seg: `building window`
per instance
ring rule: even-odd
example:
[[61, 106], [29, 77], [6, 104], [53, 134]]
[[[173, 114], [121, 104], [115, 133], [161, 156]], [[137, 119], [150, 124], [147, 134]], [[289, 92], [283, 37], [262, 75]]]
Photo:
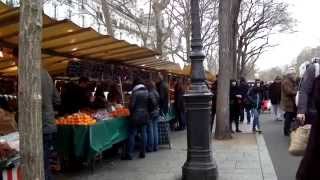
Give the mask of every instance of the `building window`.
[[67, 15], [70, 20], [72, 16], [72, 12], [69, 8], [67, 11]]
[[117, 26], [117, 20], [113, 19], [112, 20], [112, 24], [115, 26]]
[[79, 5], [81, 10], [82, 8], [82, 10], [85, 9], [85, 5], [87, 4], [87, 0], [79, 0]]
[[81, 15], [82, 27], [86, 26], [85, 25], [85, 19], [84, 15]]

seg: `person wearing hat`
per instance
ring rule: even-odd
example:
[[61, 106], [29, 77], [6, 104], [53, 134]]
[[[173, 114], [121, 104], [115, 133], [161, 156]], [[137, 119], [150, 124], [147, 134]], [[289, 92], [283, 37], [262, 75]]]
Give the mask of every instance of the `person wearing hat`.
[[272, 84], [270, 85], [269, 89], [269, 93], [272, 106], [273, 116], [274, 114], [274, 119], [279, 121], [280, 119], [281, 121], [281, 111], [280, 107], [281, 97], [281, 77], [279, 76], [277, 76]]
[[281, 89], [281, 107], [284, 112], [285, 112], [284, 116], [285, 120], [284, 125], [284, 134], [285, 136], [289, 136], [290, 132], [291, 124], [296, 116], [296, 112], [295, 97], [297, 93], [296, 73], [295, 69], [294, 68], [290, 68], [288, 71], [287, 75], [284, 78], [282, 82]]

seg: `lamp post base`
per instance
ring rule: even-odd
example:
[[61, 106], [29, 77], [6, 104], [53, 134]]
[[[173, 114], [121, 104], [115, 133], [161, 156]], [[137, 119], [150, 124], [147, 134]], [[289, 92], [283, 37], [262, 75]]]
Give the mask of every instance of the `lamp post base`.
[[218, 170], [217, 165], [213, 157], [211, 145], [210, 126], [209, 128], [210, 120], [210, 109], [211, 111], [210, 101], [212, 97], [211, 93], [206, 90], [206, 86], [201, 84], [197, 85], [198, 84], [194, 83], [190, 91], [184, 96], [186, 104], [187, 112], [187, 130], [188, 148], [187, 159], [185, 163], [182, 168], [182, 180], [216, 180], [218, 177]]
[[182, 180], [217, 180], [218, 178], [218, 172], [217, 165], [214, 163], [216, 162], [205, 163], [201, 163], [197, 162], [193, 163], [194, 162], [186, 162], [183, 167], [182, 170]]

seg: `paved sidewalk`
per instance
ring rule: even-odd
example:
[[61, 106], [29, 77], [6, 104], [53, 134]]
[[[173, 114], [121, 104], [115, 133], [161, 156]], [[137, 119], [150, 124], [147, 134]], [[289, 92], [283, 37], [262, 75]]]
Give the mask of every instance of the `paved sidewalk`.
[[[158, 152], [147, 155], [146, 159], [135, 159], [131, 161], [123, 161], [119, 160], [107, 161], [98, 164], [96, 169], [93, 173], [87, 170], [71, 174], [58, 175], [57, 179], [60, 180], [72, 179], [77, 180], [181, 180], [181, 169], [186, 159], [187, 148], [186, 141], [186, 131], [183, 132], [173, 132], [171, 135], [171, 140], [173, 145], [172, 149], [162, 149]], [[219, 180], [236, 180], [240, 179], [251, 180], [277, 180], [275, 172], [267, 149], [262, 135], [247, 133], [243, 133], [239, 134], [235, 134], [233, 140], [223, 141], [213, 141], [214, 153], [214, 157], [218, 165], [219, 176]], [[245, 124], [243, 128], [248, 128]]]

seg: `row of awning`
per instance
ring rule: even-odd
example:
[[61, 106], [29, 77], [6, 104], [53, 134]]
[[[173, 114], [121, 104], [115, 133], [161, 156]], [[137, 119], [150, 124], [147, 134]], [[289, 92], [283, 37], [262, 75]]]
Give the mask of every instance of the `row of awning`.
[[[43, 27], [42, 50], [42, 64], [52, 74], [64, 72], [66, 70], [69, 61], [76, 60], [97, 61], [116, 64], [126, 65], [156, 70], [179, 69], [179, 65], [175, 63], [163, 60], [157, 58], [158, 53], [152, 50], [134, 45], [122, 40], [118, 40], [113, 37], [107, 35], [103, 35], [90, 28], [82, 28], [68, 20], [57, 21], [44, 14], [43, 17]], [[19, 40], [19, 8], [12, 8], [0, 2], [0, 47], [4, 47], [8, 48], [17, 49]], [[12, 56], [4, 56], [2, 59], [0, 56], [0, 74], [3, 76], [12, 76], [17, 74], [17, 69]]]

